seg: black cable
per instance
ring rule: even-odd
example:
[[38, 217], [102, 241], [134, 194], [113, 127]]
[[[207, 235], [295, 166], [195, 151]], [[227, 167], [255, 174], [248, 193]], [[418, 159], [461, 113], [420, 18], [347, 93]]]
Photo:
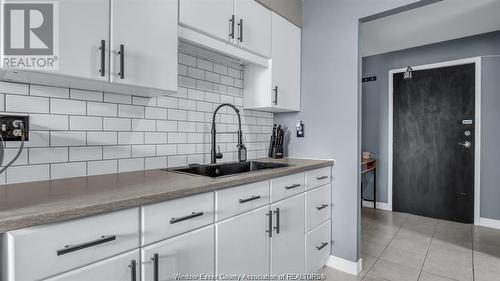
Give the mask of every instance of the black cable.
[[[19, 157], [24, 147], [25, 138], [24, 125], [23, 123], [20, 123], [20, 128], [22, 133], [21, 138], [21, 144], [17, 153], [15, 157], [4, 167], [0, 170], [0, 174], [1, 174], [15, 162]], [[3, 149], [3, 140], [2, 142], [2, 151]]]

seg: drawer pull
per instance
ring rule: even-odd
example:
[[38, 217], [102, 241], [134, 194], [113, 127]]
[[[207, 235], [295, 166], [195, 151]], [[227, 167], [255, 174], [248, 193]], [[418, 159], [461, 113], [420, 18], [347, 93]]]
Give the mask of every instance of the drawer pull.
[[270, 209], [266, 215], [268, 216], [268, 225], [269, 229], [265, 231], [267, 232], [269, 237], [271, 238], [272, 236], [273, 225], [272, 218], [272, 212]]
[[201, 212], [194, 212], [191, 214], [183, 217], [177, 218], [173, 218], [169, 220], [170, 224], [173, 224], [181, 222], [187, 220], [202, 216], [205, 213]]
[[58, 256], [66, 254], [80, 250], [91, 247], [106, 243], [109, 242], [114, 241], [118, 238], [114, 235], [110, 235], [112, 236], [103, 236], [99, 239], [88, 242], [83, 243], [74, 245], [67, 245], [62, 249], [56, 251]]
[[276, 214], [276, 227], [273, 228], [276, 230], [276, 234], [279, 234], [280, 232], [280, 208], [275, 208], [277, 209], [273, 212]]
[[256, 200], [261, 198], [261, 196], [252, 196], [249, 198], [243, 199], [239, 199], [239, 203], [242, 204], [240, 203], [244, 203]]
[[302, 185], [300, 184], [292, 184], [294, 185], [286, 186], [285, 185], [285, 189], [289, 190], [290, 189], [297, 188], [295, 187], [299, 187]]
[[327, 205], [329, 204], [323, 204], [320, 206], [315, 208], [318, 210], [318, 211], [323, 209], [329, 206]]
[[129, 267], [131, 270], [131, 281], [136, 281], [136, 260], [131, 260], [131, 265], [130, 263]]
[[152, 258], [151, 259], [153, 263], [153, 279], [154, 281], [158, 281], [159, 279], [159, 258], [158, 253], [154, 253]]
[[321, 177], [316, 177], [317, 180], [321, 180], [326, 179], [329, 177], [327, 176], [319, 176]]
[[328, 243], [327, 242], [323, 242], [321, 245], [316, 247], [318, 251], [319, 251], [328, 245]]

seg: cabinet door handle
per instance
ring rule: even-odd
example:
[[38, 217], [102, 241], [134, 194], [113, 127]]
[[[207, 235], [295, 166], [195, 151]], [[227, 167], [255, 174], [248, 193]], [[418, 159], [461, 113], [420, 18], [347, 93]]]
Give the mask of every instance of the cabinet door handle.
[[286, 186], [285, 185], [285, 189], [289, 190], [290, 189], [297, 188], [295, 187], [299, 187], [302, 185], [300, 184], [292, 184], [294, 185]]
[[317, 180], [322, 180], [328, 178], [328, 176], [319, 176], [321, 177], [316, 177]]
[[187, 220], [202, 216], [203, 216], [204, 213], [202, 212], [192, 212], [192, 214], [183, 217], [175, 218], [171, 218], [169, 222], [171, 223], [169, 224], [173, 224], [181, 222]]
[[105, 61], [106, 55], [105, 57], [106, 51], [106, 46], [105, 48], [106, 43], [105, 40], [101, 40], [100, 46], [99, 49], [101, 53], [100, 54], [100, 64], [101, 64], [99, 72], [100, 72], [100, 76], [103, 77], [105, 76]]
[[239, 35], [238, 40], [241, 42], [243, 42], [243, 19], [240, 19], [239, 24], [238, 22], [239, 31]]
[[120, 58], [120, 70], [119, 75], [120, 79], [124, 79], [125, 75], [124, 66], [124, 45], [122, 44], [120, 44], [120, 49], [118, 53]]
[[232, 39], [234, 39], [235, 21], [235, 16], [234, 14], [230, 17], [229, 22], [229, 37]]
[[271, 239], [272, 235], [273, 224], [272, 219], [272, 212], [270, 209], [266, 215], [268, 216], [268, 225], [269, 229], [265, 231], [268, 233], [268, 237], [270, 237]]
[[251, 197], [244, 199], [239, 199], [239, 203], [242, 204], [240, 203], [244, 203], [256, 200], [261, 198], [261, 196], [251, 196]]
[[131, 260], [131, 262], [129, 266], [129, 267], [131, 270], [131, 281], [136, 281], [136, 260]]
[[278, 86], [275, 86], [273, 90], [274, 92], [274, 98], [273, 102], [276, 106], [278, 102]]
[[275, 229], [277, 234], [281, 233], [280, 232], [280, 208], [276, 208], [275, 212], [274, 212], [276, 215], [276, 226], [273, 228]]
[[318, 210], [321, 210], [329, 206], [327, 205], [329, 204], [323, 204], [320, 206], [315, 208]]
[[319, 251], [328, 245], [328, 243], [327, 242], [323, 242], [321, 245], [316, 247], [318, 251]]
[[109, 242], [114, 241], [118, 238], [114, 235], [110, 235], [112, 236], [102, 236], [101, 238], [91, 241], [73, 245], [67, 245], [62, 249], [60, 249], [56, 251], [57, 255], [58, 256], [66, 254], [80, 250], [91, 247], [106, 243]]
[[159, 258], [158, 253], [154, 253], [152, 258], [151, 259], [153, 263], [153, 281], [159, 281]]

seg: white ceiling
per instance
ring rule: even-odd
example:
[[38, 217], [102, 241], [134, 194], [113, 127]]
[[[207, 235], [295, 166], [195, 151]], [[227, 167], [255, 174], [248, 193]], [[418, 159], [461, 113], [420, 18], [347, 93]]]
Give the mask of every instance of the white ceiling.
[[362, 56], [367, 56], [424, 45], [470, 36], [493, 31], [500, 30], [500, 0], [443, 0], [443, 1], [368, 22], [361, 24], [360, 31], [361, 37], [360, 42], [361, 46], [360, 49]]

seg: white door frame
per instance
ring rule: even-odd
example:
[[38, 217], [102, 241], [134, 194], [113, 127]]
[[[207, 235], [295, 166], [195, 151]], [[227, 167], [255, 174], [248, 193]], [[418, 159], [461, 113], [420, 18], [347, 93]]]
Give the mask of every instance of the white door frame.
[[[468, 58], [429, 64], [416, 66], [411, 66], [413, 70], [418, 70], [429, 69], [475, 63], [475, 140], [474, 179], [474, 224], [479, 225], [480, 217], [480, 166], [481, 136], [480, 132], [481, 116], [481, 57], [474, 57]], [[389, 142], [388, 153], [388, 200], [389, 208], [392, 212], [393, 206], [393, 75], [396, 73], [406, 72], [406, 68], [401, 68], [397, 69], [389, 70], [389, 85], [388, 89], [389, 99], [388, 138]]]

